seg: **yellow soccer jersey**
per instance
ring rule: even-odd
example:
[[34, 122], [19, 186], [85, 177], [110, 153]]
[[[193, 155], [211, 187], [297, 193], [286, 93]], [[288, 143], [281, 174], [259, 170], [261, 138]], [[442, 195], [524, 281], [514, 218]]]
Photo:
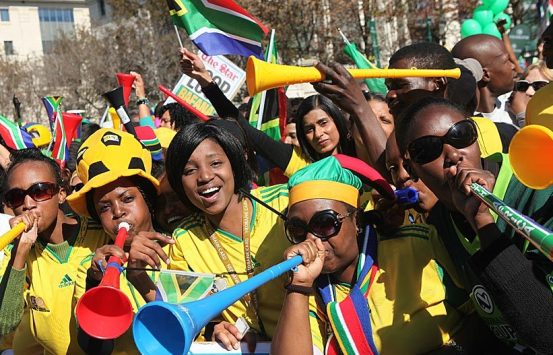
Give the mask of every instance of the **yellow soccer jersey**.
[[[128, 298], [132, 306], [134, 314], [141, 307], [146, 304], [142, 296], [126, 277], [126, 272], [123, 272], [120, 277], [120, 289]], [[112, 354], [114, 355], [137, 354], [139, 353], [134, 342], [132, 330], [132, 326], [121, 336], [115, 340], [115, 345]], [[80, 263], [79, 274], [85, 274], [91, 265], [94, 254], [91, 254]], [[157, 273], [151, 271], [147, 273], [153, 281], [156, 283]], [[165, 268], [163, 262], [161, 268]], [[168, 252], [166, 248], [163, 249]]]
[[[217, 252], [210, 242], [203, 215], [196, 213], [183, 221], [179, 228], [175, 230], [173, 235], [176, 242], [170, 249], [170, 269], [217, 274], [223, 274], [229, 288], [233, 282]], [[277, 215], [253, 200], [253, 209], [250, 227], [251, 231], [251, 254], [255, 274], [282, 261], [282, 256], [289, 243], [284, 233], [284, 222]], [[285, 280], [281, 277], [266, 284], [257, 289], [257, 294], [259, 305], [259, 313], [268, 336], [272, 337], [278, 320], [284, 297], [283, 285]], [[241, 238], [219, 229], [215, 233], [222, 247], [228, 256], [241, 281], [245, 281], [247, 277], [243, 243]], [[252, 190], [252, 194], [278, 211], [284, 211], [288, 205], [288, 190], [286, 185], [275, 185], [268, 187], [262, 187]], [[241, 299], [222, 312], [222, 319], [234, 324], [239, 317], [244, 317], [253, 329], [260, 331], [253, 309], [247, 309], [245, 302]]]
[[[464, 312], [459, 309], [465, 308], [468, 301], [467, 295], [458, 288], [459, 278], [443, 245], [432, 226], [418, 224], [403, 226], [399, 232], [389, 237], [379, 236], [378, 249], [378, 271], [369, 293], [368, 301], [371, 312], [371, 322], [374, 342], [380, 354], [420, 354], [439, 348], [448, 342], [453, 334], [460, 328]], [[320, 296], [310, 298], [310, 321], [314, 348], [322, 353], [328, 337], [327, 329], [330, 329]], [[335, 286], [336, 299], [341, 302], [350, 292], [350, 285], [339, 284]]]
[[109, 239], [100, 226], [86, 219], [81, 219], [79, 231], [64, 242], [56, 245], [44, 244], [38, 241], [30, 252], [27, 261], [27, 275], [29, 286], [23, 296], [26, 303], [26, 310], [22, 320], [15, 333], [13, 348], [16, 354], [63, 354], [67, 353], [74, 354], [82, 353], [77, 343], [76, 336], [76, 322], [73, 311], [77, 301], [85, 289], [86, 274], [78, 273], [80, 263], [98, 248], [107, 243]]
[[292, 155], [284, 172], [285, 177], [290, 177], [296, 172], [311, 164], [311, 162], [308, 158], [303, 155], [300, 148], [294, 147]]

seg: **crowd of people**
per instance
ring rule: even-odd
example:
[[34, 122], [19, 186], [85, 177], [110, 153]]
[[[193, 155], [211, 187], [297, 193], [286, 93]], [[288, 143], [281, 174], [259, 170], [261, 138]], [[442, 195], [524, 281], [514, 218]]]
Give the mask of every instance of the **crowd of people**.
[[[543, 33], [543, 58], [522, 72], [502, 40], [485, 34], [464, 38], [450, 50], [436, 43], [416, 43], [398, 49], [389, 60], [389, 69], [461, 69], [461, 78], [386, 78], [387, 97], [371, 93], [339, 63], [315, 64], [327, 80], [312, 84], [318, 94], [288, 101], [288, 117], [281, 142], [271, 138], [246, 120], [248, 108], [238, 107], [225, 96], [196, 54], [183, 48], [180, 54], [180, 70], [197, 81], [218, 114], [204, 122], [176, 103], [158, 105], [151, 111], [141, 75], [135, 72], [136, 136], [117, 128], [102, 128], [91, 121], [82, 126], [80, 138], [72, 142], [67, 162], [61, 165], [35, 148], [15, 150], [3, 144], [0, 148], [2, 171], [2, 227], [5, 231], [23, 222], [26, 230], [2, 251], [0, 257], [0, 349], [20, 354], [138, 354], [131, 328], [116, 339], [99, 339], [81, 329], [74, 309], [85, 292], [99, 286], [111, 256], [124, 260], [119, 287], [131, 302], [133, 312], [156, 298], [158, 270], [175, 270], [216, 275], [217, 291], [237, 284], [288, 258], [301, 254], [303, 261], [297, 268], [242, 297], [201, 330], [195, 341], [216, 341], [226, 350], [238, 349], [243, 341], [253, 353], [258, 342], [270, 341], [272, 354], [553, 354], [553, 264], [471, 192], [470, 185], [475, 182], [548, 229], [553, 227], [553, 187], [534, 191], [515, 178], [506, 153], [513, 135], [529, 120], [524, 114], [534, 94], [548, 85], [553, 76], [553, 26]], [[393, 191], [407, 188], [418, 191], [417, 203], [400, 204]], [[131, 226], [123, 249], [113, 243], [121, 221]], [[49, 143], [37, 133], [35, 142]], [[268, 169], [272, 177], [259, 182]]]

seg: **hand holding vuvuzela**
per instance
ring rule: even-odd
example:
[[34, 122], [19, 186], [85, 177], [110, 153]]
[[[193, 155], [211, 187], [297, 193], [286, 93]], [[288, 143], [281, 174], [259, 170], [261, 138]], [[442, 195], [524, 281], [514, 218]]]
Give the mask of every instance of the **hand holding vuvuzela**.
[[553, 232], [543, 227], [533, 220], [514, 209], [508, 206], [501, 200], [483, 187], [476, 183], [471, 183], [471, 192], [477, 197], [500, 217], [518, 232], [521, 234], [548, 258], [553, 261]]

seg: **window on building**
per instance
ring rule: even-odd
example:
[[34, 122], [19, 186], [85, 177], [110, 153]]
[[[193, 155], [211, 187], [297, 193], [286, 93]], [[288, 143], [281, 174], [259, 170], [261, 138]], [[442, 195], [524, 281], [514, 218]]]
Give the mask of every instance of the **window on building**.
[[3, 9], [0, 9], [0, 22], [9, 22], [10, 18], [9, 17], [9, 10], [5, 8], [1, 8]]
[[44, 54], [50, 53], [54, 45], [55, 41], [61, 33], [70, 34], [74, 34], [74, 14], [72, 8], [39, 8], [39, 19], [43, 49]]
[[106, 15], [106, 9], [105, 2], [104, 0], [100, 0], [98, 1], [100, 10], [101, 17], [102, 16]]
[[4, 41], [4, 52], [6, 56], [14, 55], [15, 54], [14, 50], [13, 41]]

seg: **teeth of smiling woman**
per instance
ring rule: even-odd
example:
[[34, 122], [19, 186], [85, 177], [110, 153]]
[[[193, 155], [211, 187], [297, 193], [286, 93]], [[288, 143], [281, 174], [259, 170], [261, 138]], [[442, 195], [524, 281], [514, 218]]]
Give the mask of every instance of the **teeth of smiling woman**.
[[206, 195], [219, 191], [220, 188], [215, 187], [211, 187], [213, 188], [210, 188], [201, 192], [200, 194], [202, 195]]

